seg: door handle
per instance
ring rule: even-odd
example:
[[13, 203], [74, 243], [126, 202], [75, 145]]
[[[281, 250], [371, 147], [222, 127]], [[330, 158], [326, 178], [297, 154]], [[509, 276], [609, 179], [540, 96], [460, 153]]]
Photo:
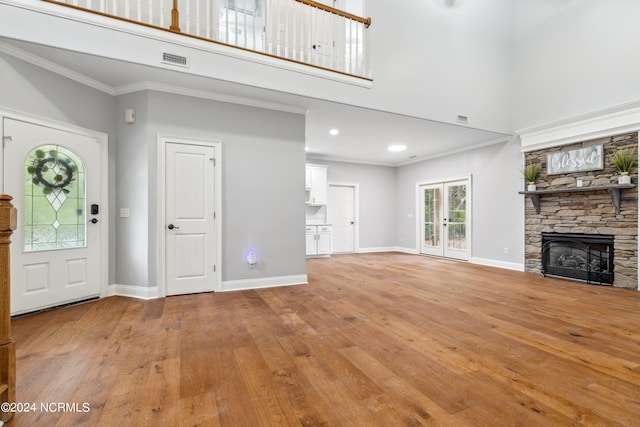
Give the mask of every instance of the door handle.
[[181, 227], [177, 226], [172, 225], [174, 224], [169, 224], [167, 228], [170, 230], [177, 229], [178, 229]]
[[96, 218], [93, 218], [87, 222], [94, 224], [95, 224], [99, 222], [100, 221]]

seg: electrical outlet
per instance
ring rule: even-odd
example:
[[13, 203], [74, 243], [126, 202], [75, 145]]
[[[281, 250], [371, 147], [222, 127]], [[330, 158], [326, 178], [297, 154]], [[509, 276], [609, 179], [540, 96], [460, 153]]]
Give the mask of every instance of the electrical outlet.
[[507, 255], [509, 254], [509, 248], [505, 247], [504, 250], [504, 254]]

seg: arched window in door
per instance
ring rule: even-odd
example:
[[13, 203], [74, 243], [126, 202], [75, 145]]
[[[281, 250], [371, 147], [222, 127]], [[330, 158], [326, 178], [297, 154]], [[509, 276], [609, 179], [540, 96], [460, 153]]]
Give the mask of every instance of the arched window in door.
[[85, 209], [85, 171], [81, 159], [71, 151], [60, 145], [42, 145], [31, 151], [26, 157], [24, 166], [25, 176], [24, 199], [24, 252], [80, 247], [84, 247], [86, 222]]

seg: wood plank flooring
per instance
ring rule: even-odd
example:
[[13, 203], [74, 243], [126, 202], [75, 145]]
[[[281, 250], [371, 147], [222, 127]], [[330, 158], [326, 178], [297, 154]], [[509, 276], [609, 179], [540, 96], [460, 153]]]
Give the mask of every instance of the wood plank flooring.
[[[227, 293], [198, 294], [147, 301], [114, 297], [13, 320], [13, 337], [17, 343], [17, 401], [36, 405], [34, 412], [15, 414], [13, 426], [285, 426], [640, 426], [640, 292], [544, 278], [542, 276], [406, 254], [386, 253], [338, 256], [308, 261], [309, 285]], [[72, 406], [47, 412], [40, 406], [59, 402]]]

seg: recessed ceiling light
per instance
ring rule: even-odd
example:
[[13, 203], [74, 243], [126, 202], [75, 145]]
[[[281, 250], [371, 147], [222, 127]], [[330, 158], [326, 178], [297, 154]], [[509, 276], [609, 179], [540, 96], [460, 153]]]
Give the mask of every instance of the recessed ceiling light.
[[337, 129], [332, 129], [329, 131], [330, 135], [333, 135], [334, 136], [339, 134], [339, 130]]
[[394, 152], [399, 152], [403, 151], [407, 149], [406, 145], [402, 145], [398, 144], [399, 145], [390, 145], [388, 148], [389, 151]]
[[305, 151], [309, 151], [309, 147], [305, 147]]

